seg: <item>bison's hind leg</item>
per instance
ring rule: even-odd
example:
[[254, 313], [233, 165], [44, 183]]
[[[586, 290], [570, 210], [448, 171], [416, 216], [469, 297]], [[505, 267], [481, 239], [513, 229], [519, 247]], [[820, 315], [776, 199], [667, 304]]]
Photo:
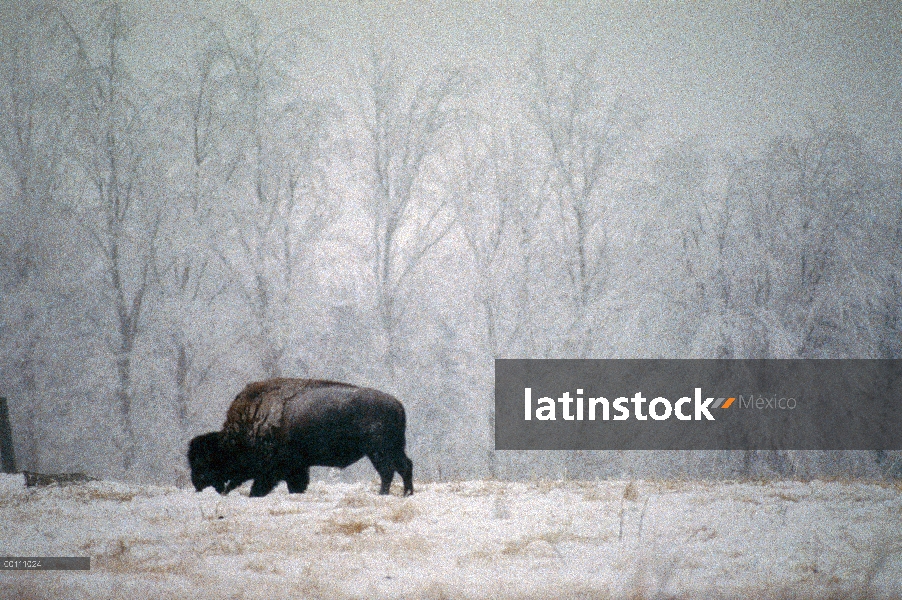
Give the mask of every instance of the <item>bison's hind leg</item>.
[[301, 469], [298, 469], [291, 473], [286, 479], [287, 486], [290, 493], [304, 493], [308, 486], [309, 482], [309, 468], [305, 468]]
[[395, 463], [392, 456], [387, 456], [382, 452], [375, 452], [368, 455], [370, 460], [380, 476], [381, 482], [380, 494], [385, 495], [390, 494], [390, 488], [395, 472]]
[[402, 451], [387, 455], [380, 453], [375, 453], [370, 455], [370, 459], [380, 476], [381, 480], [381, 485], [380, 494], [389, 494], [391, 485], [396, 471], [400, 474], [404, 482], [404, 495], [411, 495], [413, 492], [412, 477], [412, 462]]
[[401, 475], [404, 483], [404, 494], [405, 496], [413, 494], [412, 474], [413, 466], [411, 459], [403, 453], [396, 459], [399, 464], [397, 468], [398, 473]]

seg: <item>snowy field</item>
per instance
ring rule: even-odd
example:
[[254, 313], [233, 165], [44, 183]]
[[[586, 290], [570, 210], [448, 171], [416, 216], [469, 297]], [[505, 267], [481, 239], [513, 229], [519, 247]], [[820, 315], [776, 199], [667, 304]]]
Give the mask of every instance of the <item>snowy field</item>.
[[306, 495], [288, 495], [284, 483], [265, 499], [249, 499], [247, 485], [224, 499], [213, 492], [106, 482], [26, 489], [22, 476], [0, 476], [0, 554], [8, 556], [91, 556], [90, 572], [0, 572], [0, 595], [4, 598], [267, 598], [788, 598], [902, 598], [902, 486], [852, 482], [690, 483], [668, 482], [458, 482], [433, 484], [418, 482], [415, 496], [402, 499], [397, 483], [390, 498], [376, 495], [377, 484], [313, 483]]

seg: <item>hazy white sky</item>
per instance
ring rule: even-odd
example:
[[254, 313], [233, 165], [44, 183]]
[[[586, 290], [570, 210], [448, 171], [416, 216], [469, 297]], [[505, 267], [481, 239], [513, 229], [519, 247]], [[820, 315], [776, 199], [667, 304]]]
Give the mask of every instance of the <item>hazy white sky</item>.
[[[320, 68], [341, 70], [348, 48], [363, 47], [370, 36], [387, 37], [411, 60], [440, 58], [465, 62], [497, 79], [523, 70], [523, 58], [539, 35], [549, 49], [566, 53], [594, 46], [601, 49], [601, 68], [613, 85], [632, 89], [650, 101], [662, 139], [671, 135], [703, 136], [719, 147], [757, 141], [761, 136], [799, 127], [810, 114], [839, 114], [880, 143], [891, 142], [900, 148], [899, 133], [902, 111], [902, 4], [874, 2], [783, 3], [779, 2], [691, 3], [515, 3], [506, 5], [479, 3], [303, 3], [286, 0], [258, 0], [247, 3], [275, 32], [301, 22], [317, 33], [331, 51], [331, 61], [314, 61]], [[182, 3], [164, 0], [146, 8], [148, 16], [162, 21], [177, 12]], [[163, 40], [176, 33], [163, 27]]]

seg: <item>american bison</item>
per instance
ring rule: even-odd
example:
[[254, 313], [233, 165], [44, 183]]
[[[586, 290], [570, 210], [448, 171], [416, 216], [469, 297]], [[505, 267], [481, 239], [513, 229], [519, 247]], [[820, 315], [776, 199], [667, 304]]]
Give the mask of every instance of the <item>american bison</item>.
[[282, 480], [286, 481], [290, 493], [303, 493], [308, 486], [310, 466], [347, 467], [364, 456], [369, 458], [381, 478], [381, 494], [388, 494], [396, 470], [403, 478], [405, 495], [413, 494], [412, 462], [405, 452], [405, 412], [402, 404], [391, 395], [372, 389], [324, 380], [279, 378], [250, 384], [232, 401], [222, 431], [203, 434], [191, 439], [188, 452], [192, 481], [198, 492], [211, 486], [224, 495], [252, 478], [251, 497], [265, 496]]

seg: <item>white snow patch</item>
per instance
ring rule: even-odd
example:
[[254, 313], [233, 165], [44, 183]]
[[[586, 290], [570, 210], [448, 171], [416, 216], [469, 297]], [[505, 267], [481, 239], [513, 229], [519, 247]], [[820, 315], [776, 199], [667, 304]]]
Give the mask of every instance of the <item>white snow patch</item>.
[[249, 499], [246, 486], [224, 498], [214, 493], [102, 481], [69, 486], [25, 489], [22, 476], [0, 476], [0, 554], [7, 556], [91, 556], [90, 572], [39, 572], [7, 571], [0, 573], [0, 598], [29, 598], [395, 598], [755, 597], [768, 598], [902, 598], [902, 487], [856, 482], [791, 482], [751, 483], [677, 482], [600, 482], [462, 482], [419, 485], [411, 498], [376, 496], [377, 485], [314, 482], [304, 495], [289, 495], [283, 485], [265, 498]]

